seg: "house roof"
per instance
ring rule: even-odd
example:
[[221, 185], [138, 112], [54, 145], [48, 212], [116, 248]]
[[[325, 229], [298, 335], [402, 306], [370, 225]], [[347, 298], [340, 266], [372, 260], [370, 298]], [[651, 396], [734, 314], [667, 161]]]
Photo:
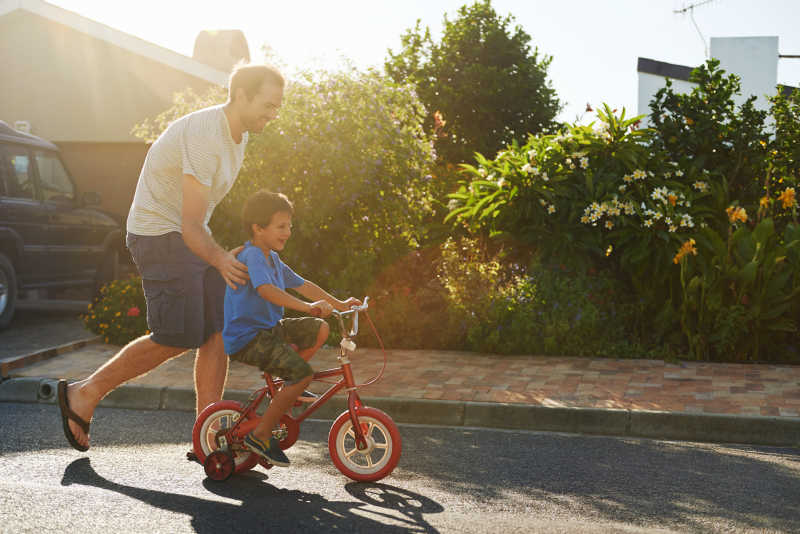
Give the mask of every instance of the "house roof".
[[[688, 81], [693, 68], [646, 58], [638, 57], [637, 72], [655, 75], [678, 80]], [[778, 84], [778, 87], [784, 97], [788, 97], [799, 88], [792, 86]]]
[[678, 80], [688, 81], [693, 68], [646, 58], [639, 57], [637, 67], [638, 72], [656, 75]]
[[0, 0], [0, 17], [17, 10], [24, 10], [35, 14], [57, 23], [62, 24], [87, 35], [110, 43], [128, 51], [161, 63], [195, 77], [222, 86], [227, 86], [228, 75], [189, 57], [105, 25], [67, 10], [40, 0]]
[[33, 146], [57, 151], [58, 147], [52, 143], [40, 137], [29, 134], [13, 129], [5, 122], [0, 119], [0, 141], [10, 142]]

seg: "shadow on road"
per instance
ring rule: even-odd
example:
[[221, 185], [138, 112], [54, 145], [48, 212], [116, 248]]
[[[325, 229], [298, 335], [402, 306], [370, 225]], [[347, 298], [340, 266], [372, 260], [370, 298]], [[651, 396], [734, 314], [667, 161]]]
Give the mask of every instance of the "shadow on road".
[[449, 439], [415, 434], [421, 428], [404, 428], [404, 456], [418, 458], [424, 455], [432, 461], [425, 463], [403, 462], [404, 469], [433, 478], [438, 486], [453, 492], [468, 494], [479, 500], [500, 501], [507, 499], [509, 492], [526, 495], [534, 505], [533, 514], [547, 503], [610, 520], [642, 525], [658, 522], [684, 526], [690, 530], [704, 531], [708, 529], [707, 520], [733, 521], [757, 530], [784, 529], [788, 524], [800, 530], [800, 453], [799, 449], [686, 443], [542, 433], [526, 435], [524, 445], [515, 443], [515, 434], [476, 429], [451, 429]]
[[[97, 473], [87, 457], [72, 462], [66, 469], [60, 483], [64, 486], [75, 484], [90, 486], [115, 492], [140, 501], [150, 506], [190, 516], [194, 531], [215, 533], [225, 530], [240, 532], [262, 532], [280, 529], [286, 532], [315, 532], [324, 531], [402, 533], [414, 532], [437, 533], [424, 519], [421, 514], [441, 512], [442, 507], [430, 499], [411, 492], [383, 484], [356, 485], [358, 489], [348, 490], [358, 499], [358, 495], [366, 496], [358, 502], [330, 501], [318, 494], [278, 488], [267, 483], [265, 474], [255, 473], [238, 476], [221, 483], [206, 479], [202, 485], [212, 493], [229, 499], [238, 500], [241, 505], [115, 483]], [[368, 508], [371, 504], [398, 512], [391, 514]], [[373, 489], [385, 497], [374, 496], [366, 497]]]

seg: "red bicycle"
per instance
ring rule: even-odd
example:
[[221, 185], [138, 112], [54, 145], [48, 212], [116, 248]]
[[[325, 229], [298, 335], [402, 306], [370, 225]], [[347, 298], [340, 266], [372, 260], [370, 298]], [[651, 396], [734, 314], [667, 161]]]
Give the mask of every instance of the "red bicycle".
[[[350, 357], [357, 349], [353, 337], [358, 333], [358, 313], [363, 311], [382, 348], [382, 343], [367, 313], [368, 296], [362, 304], [344, 312], [333, 311], [343, 336], [340, 344], [339, 367], [313, 373], [313, 381], [332, 383], [327, 379], [341, 377], [297, 417], [285, 413], [273, 434], [280, 442], [281, 449], [287, 450], [298, 440], [300, 424], [337, 393], [344, 389], [348, 396], [348, 409], [335, 419], [328, 436], [328, 445], [331, 458], [338, 470], [351, 479], [361, 482], [380, 480], [391, 473], [400, 459], [402, 443], [398, 428], [390, 416], [380, 410], [363, 405], [357, 393], [358, 388], [375, 383], [382, 377], [386, 364], [385, 350], [383, 367], [377, 375], [360, 385], [355, 382]], [[260, 417], [255, 411], [265, 397], [272, 398], [283, 385], [284, 381], [264, 373], [266, 385], [253, 393], [245, 405], [235, 401], [225, 400], [214, 403], [205, 408], [198, 417], [193, 428], [193, 444], [195, 453], [210, 479], [220, 481], [226, 480], [233, 474], [251, 469], [258, 464], [268, 469], [274, 467], [263, 458], [243, 446], [244, 437], [257, 426]], [[352, 315], [350, 332], [345, 329], [343, 317]]]

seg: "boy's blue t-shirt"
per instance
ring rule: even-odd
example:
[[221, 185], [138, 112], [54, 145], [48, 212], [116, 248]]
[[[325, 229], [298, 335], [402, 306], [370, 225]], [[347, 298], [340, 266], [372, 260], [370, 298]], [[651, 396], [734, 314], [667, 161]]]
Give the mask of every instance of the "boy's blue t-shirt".
[[258, 286], [270, 284], [283, 290], [302, 286], [305, 280], [294, 272], [282, 262], [277, 252], [271, 250], [268, 258], [262, 250], [248, 241], [236, 258], [248, 266], [249, 282], [234, 290], [227, 286], [224, 303], [224, 319], [223, 340], [226, 354], [233, 354], [244, 348], [246, 344], [252, 340], [260, 330], [271, 329], [283, 318], [284, 308], [276, 305], [262, 298], [257, 291]]

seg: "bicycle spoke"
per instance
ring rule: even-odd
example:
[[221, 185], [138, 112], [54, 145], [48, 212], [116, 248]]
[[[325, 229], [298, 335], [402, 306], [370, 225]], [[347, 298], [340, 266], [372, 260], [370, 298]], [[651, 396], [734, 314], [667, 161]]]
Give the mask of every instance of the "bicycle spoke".
[[367, 454], [365, 457], [367, 464], [367, 466], [371, 468], [374, 465], [372, 460], [371, 455]]
[[353, 454], [357, 453], [359, 451], [355, 448], [346, 453], [345, 451], [345, 456], [346, 458], [350, 458]]

